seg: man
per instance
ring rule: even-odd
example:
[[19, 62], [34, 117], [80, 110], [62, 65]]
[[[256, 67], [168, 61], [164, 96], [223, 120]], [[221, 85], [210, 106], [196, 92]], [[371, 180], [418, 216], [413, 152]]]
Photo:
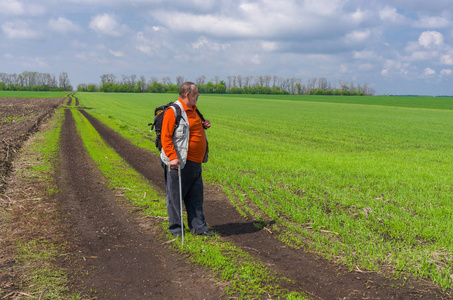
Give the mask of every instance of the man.
[[209, 120], [203, 121], [196, 110], [199, 93], [196, 85], [192, 82], [184, 82], [180, 88], [178, 101], [174, 102], [181, 108], [181, 118], [177, 127], [175, 129], [176, 117], [176, 108], [170, 108], [165, 112], [162, 125], [161, 136], [162, 148], [160, 157], [162, 165], [164, 169], [166, 186], [167, 200], [167, 210], [169, 218], [169, 230], [175, 236], [181, 236], [182, 232], [181, 224], [178, 167], [179, 165], [181, 169], [182, 198], [186, 208], [189, 228], [192, 234], [199, 235], [210, 236], [213, 234], [208, 230], [203, 211], [203, 190], [202, 171], [201, 164], [207, 161], [207, 139], [205, 134], [205, 130], [211, 127]]

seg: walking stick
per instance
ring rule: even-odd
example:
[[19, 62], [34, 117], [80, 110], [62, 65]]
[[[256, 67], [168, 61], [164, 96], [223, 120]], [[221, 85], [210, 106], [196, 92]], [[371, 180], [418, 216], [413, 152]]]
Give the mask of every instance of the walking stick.
[[181, 169], [180, 164], [178, 164], [178, 168], [179, 186], [180, 206], [180, 211], [181, 225], [181, 229], [182, 245], [184, 245], [184, 225], [183, 218], [182, 195], [182, 191], [181, 174]]

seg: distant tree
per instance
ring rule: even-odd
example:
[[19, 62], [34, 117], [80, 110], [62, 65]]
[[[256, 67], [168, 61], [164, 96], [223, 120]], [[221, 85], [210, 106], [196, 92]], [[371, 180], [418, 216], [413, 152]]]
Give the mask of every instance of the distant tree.
[[141, 91], [144, 92], [145, 92], [147, 87], [146, 80], [145, 76], [143, 75], [140, 76], [141, 87]]
[[206, 80], [206, 77], [203, 75], [201, 75], [201, 76], [197, 78], [195, 83], [196, 83], [197, 86], [202, 85], [204, 85]]
[[237, 78], [238, 87], [242, 89], [243, 84], [242, 77], [241, 75], [238, 75]]
[[307, 88], [309, 93], [313, 90], [314, 90], [316, 86], [317, 78], [312, 78], [308, 80], [307, 84]]
[[87, 87], [86, 84], [82, 83], [80, 84], [78, 84], [77, 87], [77, 91], [82, 92], [83, 92], [87, 91]]
[[176, 84], [179, 88], [184, 82], [184, 77], [182, 76], [177, 76], [176, 79]]
[[94, 92], [98, 91], [98, 87], [94, 84], [88, 84], [87, 89], [88, 92]]
[[136, 87], [135, 86], [137, 82], [137, 75], [133, 74], [131, 75], [130, 76], [130, 84], [128, 84], [132, 87]]
[[321, 91], [326, 91], [328, 86], [328, 83], [326, 78], [319, 78], [318, 81], [318, 89], [323, 90]]
[[140, 93], [146, 90], [142, 90], [142, 83], [143, 82], [139, 81], [135, 84], [133, 91], [136, 93]]
[[72, 90], [72, 86], [70, 86], [70, 82], [68, 74], [65, 72], [61, 72], [59, 75], [59, 87], [63, 89], [64, 91], [68, 91]]
[[164, 91], [164, 85], [156, 80], [154, 81], [150, 81], [150, 84], [147, 85], [147, 87], [146, 91], [152, 93], [163, 93]]
[[255, 77], [251, 76], [247, 76], [245, 77], [245, 81], [244, 85], [247, 87], [250, 87], [253, 79]]
[[172, 82], [170, 78], [171, 77], [165, 77], [163, 78], [162, 79], [162, 83], [167, 86], [171, 85], [172, 83]]
[[122, 84], [131, 86], [132, 85], [131, 83], [131, 79], [129, 75], [123, 74], [121, 75], [122, 79], [121, 84], [122, 82]]

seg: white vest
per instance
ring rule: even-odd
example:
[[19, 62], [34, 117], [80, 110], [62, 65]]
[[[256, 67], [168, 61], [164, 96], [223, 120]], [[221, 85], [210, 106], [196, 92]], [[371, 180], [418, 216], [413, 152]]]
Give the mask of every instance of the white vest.
[[[179, 105], [181, 109], [181, 119], [178, 126], [175, 130], [173, 136], [173, 142], [179, 161], [180, 159], [181, 169], [185, 166], [187, 159], [188, 150], [189, 142], [189, 123], [187, 115], [182, 105], [178, 99], [175, 104]], [[170, 168], [170, 161], [168, 157], [165, 153], [163, 147], [160, 156], [161, 160]], [[170, 106], [174, 111], [176, 117], [176, 110], [174, 107]]]

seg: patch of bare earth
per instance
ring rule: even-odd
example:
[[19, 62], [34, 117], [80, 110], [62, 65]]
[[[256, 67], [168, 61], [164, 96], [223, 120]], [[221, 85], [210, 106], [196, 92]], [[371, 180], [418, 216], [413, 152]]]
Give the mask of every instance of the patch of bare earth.
[[38, 125], [53, 113], [58, 105], [62, 104], [65, 98], [3, 98], [0, 98], [0, 192], [4, 190], [4, 185], [7, 177], [11, 169], [11, 163], [15, 155], [22, 144], [30, 135], [38, 130]]
[[[402, 280], [393, 280], [372, 272], [355, 271], [351, 273], [346, 266], [335, 264], [317, 255], [301, 250], [288, 247], [275, 237], [271, 231], [259, 229], [255, 226], [256, 220], [246, 219], [240, 215], [230, 203], [227, 197], [218, 187], [205, 185], [205, 213], [209, 226], [226, 239], [238, 246], [274, 270], [293, 281], [291, 288], [295, 291], [304, 291], [315, 298], [324, 299], [442, 299], [449, 298], [439, 288], [427, 282], [413, 280], [409, 279], [405, 284]], [[106, 142], [114, 148], [130, 165], [163, 190], [165, 190], [161, 167], [156, 155], [149, 151], [138, 148], [83, 110], [83, 115], [90, 121]]]

